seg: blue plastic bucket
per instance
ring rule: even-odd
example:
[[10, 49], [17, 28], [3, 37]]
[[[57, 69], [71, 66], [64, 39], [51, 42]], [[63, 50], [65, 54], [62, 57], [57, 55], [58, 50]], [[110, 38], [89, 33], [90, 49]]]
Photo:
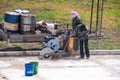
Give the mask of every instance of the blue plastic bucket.
[[30, 63], [26, 63], [25, 66], [25, 76], [33, 76], [34, 72], [34, 64]]

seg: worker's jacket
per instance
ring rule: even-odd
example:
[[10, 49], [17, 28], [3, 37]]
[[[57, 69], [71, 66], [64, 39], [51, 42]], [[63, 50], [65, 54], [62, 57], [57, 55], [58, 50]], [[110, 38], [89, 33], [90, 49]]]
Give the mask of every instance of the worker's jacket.
[[82, 19], [78, 17], [75, 17], [72, 21], [72, 26], [73, 30], [80, 24], [82, 24]]
[[88, 36], [89, 32], [86, 25], [82, 24], [81, 24], [77, 25], [77, 26], [74, 30], [76, 34], [76, 35], [80, 40], [84, 40], [88, 39]]

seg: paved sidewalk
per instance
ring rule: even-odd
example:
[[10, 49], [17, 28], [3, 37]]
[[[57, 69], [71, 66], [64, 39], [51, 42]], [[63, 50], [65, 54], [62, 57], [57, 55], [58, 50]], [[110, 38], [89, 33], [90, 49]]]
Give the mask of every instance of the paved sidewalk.
[[[65, 57], [61, 59], [47, 60], [38, 60], [38, 58], [37, 56], [31, 57], [0, 57], [0, 80], [120, 80], [120, 55], [91, 55], [91, 57], [88, 61], [87, 59], [81, 60], [78, 59], [78, 56]], [[24, 64], [31, 61], [35, 61], [39, 62], [38, 74], [33, 76], [29, 77], [24, 76], [25, 72], [24, 74], [25, 69], [24, 68]]]

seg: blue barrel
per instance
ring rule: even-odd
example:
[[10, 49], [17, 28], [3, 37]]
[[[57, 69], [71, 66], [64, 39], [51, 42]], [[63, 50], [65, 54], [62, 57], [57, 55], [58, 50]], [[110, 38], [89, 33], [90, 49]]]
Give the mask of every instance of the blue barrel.
[[19, 13], [11, 12], [6, 12], [4, 15], [4, 28], [7, 29], [8, 32], [14, 34], [18, 33], [19, 29], [20, 15]]
[[20, 19], [20, 14], [19, 13], [11, 12], [6, 12], [4, 15], [4, 21], [10, 23], [19, 23]]
[[34, 64], [32, 63], [26, 63], [25, 66], [25, 76], [33, 76], [34, 74]]

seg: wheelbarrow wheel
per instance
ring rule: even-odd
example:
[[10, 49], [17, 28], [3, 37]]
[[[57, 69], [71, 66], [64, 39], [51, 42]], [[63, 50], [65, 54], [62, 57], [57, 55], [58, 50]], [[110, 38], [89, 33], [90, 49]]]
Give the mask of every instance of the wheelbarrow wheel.
[[45, 53], [41, 55], [40, 54], [39, 58], [45, 60], [49, 60], [53, 58], [53, 57], [52, 53]]

